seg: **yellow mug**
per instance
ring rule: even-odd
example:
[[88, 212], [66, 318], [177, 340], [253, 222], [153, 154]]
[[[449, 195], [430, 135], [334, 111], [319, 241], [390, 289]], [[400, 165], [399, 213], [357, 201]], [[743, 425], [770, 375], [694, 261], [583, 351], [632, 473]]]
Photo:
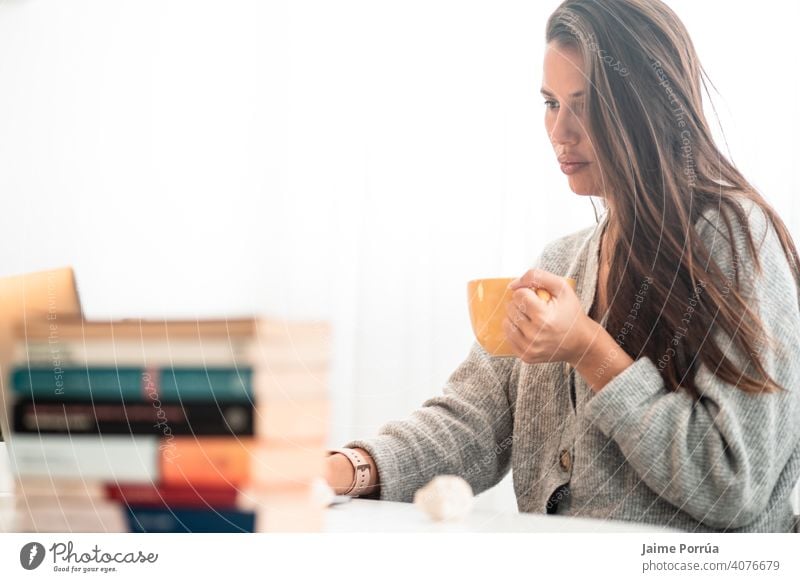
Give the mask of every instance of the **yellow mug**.
[[[511, 346], [507, 341], [501, 324], [507, 313], [507, 305], [514, 291], [508, 287], [515, 278], [483, 278], [469, 281], [467, 285], [469, 311], [473, 331], [479, 344], [492, 356], [514, 356]], [[550, 301], [551, 295], [544, 289], [536, 289], [537, 295], [545, 301]], [[565, 278], [574, 291], [576, 287], [576, 281], [571, 278]]]

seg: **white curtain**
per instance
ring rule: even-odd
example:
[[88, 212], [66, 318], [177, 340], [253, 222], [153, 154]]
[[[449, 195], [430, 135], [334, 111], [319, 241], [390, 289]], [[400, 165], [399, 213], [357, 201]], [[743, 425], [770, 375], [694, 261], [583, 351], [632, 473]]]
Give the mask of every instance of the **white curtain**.
[[[465, 281], [478, 276], [521, 275], [547, 241], [593, 223], [591, 200], [572, 195], [556, 165], [542, 126], [543, 106], [539, 93], [546, 18], [559, 2], [325, 1], [191, 1], [19, 0], [0, 4], [0, 276], [70, 263], [75, 267], [88, 316], [207, 316], [257, 312], [290, 317], [330, 319], [336, 328], [334, 375], [331, 390], [336, 414], [330, 444], [373, 434], [384, 421], [403, 417], [441, 388], [472, 342], [466, 308]], [[798, 79], [787, 66], [795, 52], [791, 19], [774, 18], [785, 6], [778, 0], [725, 6], [674, 0], [669, 2], [688, 25], [701, 58], [723, 98], [715, 98], [734, 160], [782, 213], [793, 232], [800, 235], [800, 216], [792, 200], [797, 193]], [[508, 481], [482, 501], [487, 507], [515, 508]]]

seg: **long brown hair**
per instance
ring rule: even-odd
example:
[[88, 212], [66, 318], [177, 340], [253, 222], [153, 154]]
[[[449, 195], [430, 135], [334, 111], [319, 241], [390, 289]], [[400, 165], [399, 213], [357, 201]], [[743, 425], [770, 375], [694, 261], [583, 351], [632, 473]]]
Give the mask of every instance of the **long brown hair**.
[[[770, 340], [759, 317], [742, 292], [741, 272], [732, 221], [736, 220], [746, 235], [747, 247], [754, 260], [756, 275], [762, 271], [746, 213], [736, 197], [754, 201], [774, 227], [798, 285], [800, 285], [800, 260], [791, 236], [779, 216], [716, 146], [702, 108], [701, 85], [708, 91], [704, 72], [686, 29], [674, 12], [659, 0], [565, 0], [550, 17], [546, 31], [546, 41], [579, 49], [583, 57], [587, 76], [585, 114], [595, 156], [602, 173], [602, 185], [608, 214], [603, 241], [605, 256], [609, 257], [607, 295], [611, 300], [606, 327], [632, 359], [647, 355], [658, 367], [668, 389], [686, 388], [694, 397], [700, 396], [693, 376], [702, 362], [720, 379], [749, 393], [782, 389], [765, 370], [760, 353], [765, 341]], [[728, 234], [735, 277], [731, 281], [703, 242], [694, 226], [708, 209], [719, 209]], [[708, 329], [721, 329], [746, 358], [743, 371], [724, 353], [728, 345], [719, 346]], [[636, 306], [636, 325], [630, 323], [631, 306]]]

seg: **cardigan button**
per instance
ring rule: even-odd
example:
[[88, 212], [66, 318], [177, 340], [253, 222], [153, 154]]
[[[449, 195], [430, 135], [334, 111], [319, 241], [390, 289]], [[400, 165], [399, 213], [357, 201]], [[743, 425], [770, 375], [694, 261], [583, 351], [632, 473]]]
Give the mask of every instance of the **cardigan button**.
[[562, 470], [566, 472], [570, 471], [572, 467], [572, 459], [570, 451], [565, 449], [560, 452], [559, 459], [559, 464]]

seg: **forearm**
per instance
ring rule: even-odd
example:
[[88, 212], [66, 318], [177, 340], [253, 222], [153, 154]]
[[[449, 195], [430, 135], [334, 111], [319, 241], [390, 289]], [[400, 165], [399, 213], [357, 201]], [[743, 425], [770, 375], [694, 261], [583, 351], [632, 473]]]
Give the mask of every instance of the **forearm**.
[[[704, 523], [721, 528], [743, 527], [759, 516], [769, 502], [774, 486], [798, 440], [797, 417], [800, 412], [796, 396], [790, 393], [751, 395], [719, 380], [705, 367], [700, 367], [696, 378], [704, 397], [697, 403], [685, 390], [668, 391], [655, 364], [648, 357], [641, 357], [587, 402], [584, 411], [590, 422], [609, 438], [613, 438], [628, 462], [645, 484], [663, 498]], [[778, 380], [795, 387], [798, 381], [797, 366], [790, 370], [777, 372]]]
[[595, 321], [589, 320], [586, 331], [585, 351], [577, 356], [573, 361], [569, 362], [584, 379], [588, 385], [594, 392], [598, 392], [617, 376], [634, 363], [633, 359], [623, 350], [606, 330]]
[[514, 376], [515, 362], [510, 358], [492, 358], [475, 342], [467, 358], [450, 376], [441, 395], [428, 399], [405, 419], [385, 423], [373, 438], [345, 442], [344, 447], [365, 449], [376, 465], [377, 479], [375, 494], [379, 493], [381, 499], [410, 502], [417, 490], [439, 474], [458, 475], [467, 480], [476, 495], [501, 481], [510, 466], [513, 412], [508, 399], [507, 386]]

